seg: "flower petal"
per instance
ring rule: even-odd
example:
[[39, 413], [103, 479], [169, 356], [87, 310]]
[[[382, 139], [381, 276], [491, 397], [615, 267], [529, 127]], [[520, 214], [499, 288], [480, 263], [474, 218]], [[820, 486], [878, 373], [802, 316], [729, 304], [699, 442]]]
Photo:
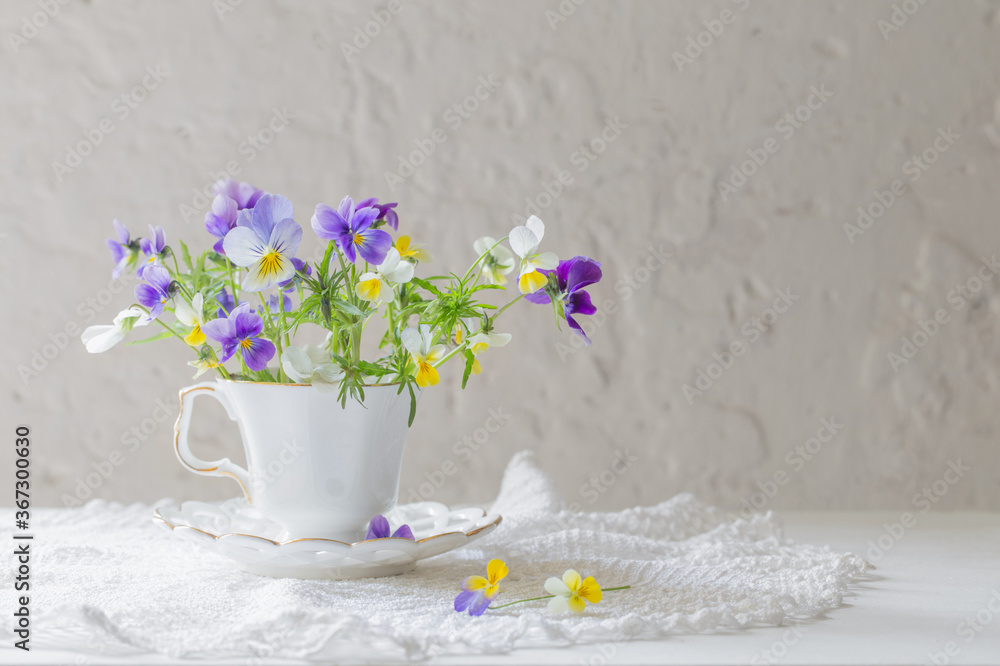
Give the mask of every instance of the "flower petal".
[[359, 298], [371, 302], [379, 302], [382, 289], [382, 282], [380, 278], [377, 274], [369, 272], [362, 275], [355, 287], [355, 292]]
[[462, 589], [469, 591], [481, 590], [489, 586], [489, 581], [484, 577], [477, 575], [466, 577], [462, 584]]
[[403, 524], [393, 532], [392, 537], [397, 538], [403, 538], [412, 540], [416, 540], [409, 525]]
[[[300, 225], [292, 219], [285, 219], [276, 224], [269, 238], [268, 246], [273, 250], [289, 257], [289, 260], [295, 254], [300, 244], [302, 236], [302, 230]], [[290, 273], [294, 274], [296, 270], [294, 263], [290, 261], [288, 262], [292, 264]]]
[[401, 253], [394, 247], [390, 247], [383, 261], [379, 264], [378, 269], [379, 272], [385, 274], [393, 271], [401, 262]]
[[291, 203], [285, 196], [270, 194], [264, 194], [257, 202], [252, 209], [251, 218], [251, 227], [261, 239], [269, 239], [275, 226], [280, 222], [294, 217], [294, 211]]
[[454, 610], [461, 613], [467, 609], [474, 599], [481, 595], [476, 592], [463, 590], [456, 597], [454, 603]]
[[380, 229], [372, 229], [368, 228], [356, 233], [361, 237], [361, 242], [357, 249], [362, 258], [370, 264], [377, 265], [381, 264], [385, 259], [387, 254], [392, 246], [392, 238], [388, 233]]
[[223, 247], [228, 258], [235, 264], [242, 267], [250, 266], [260, 259], [267, 251], [266, 242], [249, 227], [236, 227], [228, 232], [223, 241]]
[[231, 318], [233, 322], [236, 337], [242, 339], [253, 337], [259, 335], [263, 328], [263, 321], [260, 316], [250, 309], [246, 303], [235, 310]]
[[415, 379], [418, 386], [420, 387], [433, 386], [439, 384], [439, 372], [429, 363], [424, 361], [418, 363], [418, 371]]
[[564, 582], [560, 578], [554, 577], [549, 577], [544, 584], [544, 589], [550, 594], [558, 596], [568, 596], [571, 592]]
[[519, 290], [523, 294], [532, 294], [543, 288], [547, 282], [547, 276], [539, 271], [533, 270], [521, 275], [518, 281]]
[[273, 343], [266, 339], [255, 337], [246, 339], [246, 345], [240, 343], [240, 351], [247, 365], [251, 370], [258, 371], [264, 370], [276, 351]]
[[138, 284], [134, 290], [134, 295], [140, 304], [148, 308], [152, 308], [160, 302], [160, 294], [153, 286], [146, 284]]
[[499, 559], [493, 559], [488, 563], [487, 572], [487, 576], [492, 585], [506, 577], [510, 571], [505, 563], [505, 562]]
[[531, 257], [530, 262], [536, 269], [545, 270], [551, 270], [557, 268], [559, 261], [558, 256], [553, 252], [544, 252]]
[[[485, 236], [474, 241], [473, 248], [477, 255], [478, 256], [482, 256], [496, 244], [496, 240], [489, 236]], [[397, 241], [397, 247], [399, 242], [403, 237], [401, 236]]]
[[188, 344], [195, 347], [199, 346], [206, 340], [206, 336], [197, 323], [196, 323], [190, 333], [184, 337], [184, 341]]
[[577, 590], [577, 594], [582, 598], [591, 603], [599, 603], [602, 599], [602, 590], [595, 580], [592, 576], [584, 579]]
[[567, 262], [561, 262], [559, 268], [562, 269], [563, 264], [570, 263], [565, 277], [561, 276], [561, 282], [564, 282], [563, 288], [570, 293], [600, 281], [603, 275], [600, 262], [584, 256], [576, 256]]
[[571, 592], [576, 593], [581, 583], [581, 577], [579, 573], [572, 569], [567, 569], [562, 576], [562, 580], [566, 586]]
[[401, 331], [400, 336], [403, 345], [412, 355], [419, 355], [422, 351], [422, 338], [420, 333], [417, 329], [411, 328], [406, 328]]
[[342, 235], [349, 232], [349, 226], [345, 218], [341, 216], [339, 212], [324, 204], [320, 204], [316, 206], [315, 212], [311, 220], [312, 227], [317, 236], [326, 240], [336, 240]]
[[585, 609], [586, 603], [581, 597], [574, 594], [567, 599], [567, 605], [570, 610], [576, 613], [582, 613]]
[[110, 325], [95, 325], [87, 328], [81, 335], [81, 341], [85, 344], [86, 348], [89, 353], [102, 353], [110, 349], [120, 342], [125, 339], [125, 334], [118, 326]]
[[555, 614], [565, 613], [569, 609], [568, 604], [568, 597], [564, 596], [556, 596], [549, 600], [547, 608], [548, 612]]
[[390, 532], [390, 526], [388, 521], [383, 515], [377, 515], [371, 519], [367, 532], [366, 540], [389, 537]]
[[183, 298], [178, 300], [175, 306], [175, 315], [180, 322], [187, 326], [196, 326], [198, 323], [198, 319], [193, 308]]
[[235, 330], [232, 322], [225, 318], [219, 318], [207, 322], [201, 327], [202, 331], [210, 338], [218, 342], [225, 342], [235, 339]]
[[383, 271], [384, 277], [389, 281], [400, 284], [408, 283], [414, 277], [414, 266], [408, 262], [400, 262], [392, 271]]
[[510, 233], [508, 239], [512, 249], [517, 256], [523, 258], [534, 254], [539, 244], [539, 240], [531, 230], [524, 226], [520, 226], [514, 228]]
[[525, 223], [526, 228], [530, 230], [535, 236], [538, 242], [540, 243], [544, 236], [545, 228], [544, 224], [541, 219], [534, 215], [531, 215]]
[[492, 600], [489, 596], [483, 593], [479, 593], [472, 601], [469, 605], [468, 611], [471, 616], [481, 616], [488, 607]]
[[281, 361], [281, 365], [285, 372], [294, 383], [308, 383], [311, 381], [314, 371], [313, 361], [302, 347], [290, 346], [283, 350]]

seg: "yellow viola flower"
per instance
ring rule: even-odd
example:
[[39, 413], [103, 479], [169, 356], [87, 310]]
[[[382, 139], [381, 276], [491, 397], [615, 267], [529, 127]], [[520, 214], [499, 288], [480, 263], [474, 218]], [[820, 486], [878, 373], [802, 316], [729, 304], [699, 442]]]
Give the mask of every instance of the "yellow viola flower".
[[206, 339], [206, 335], [202, 332], [201, 327], [205, 324], [203, 305], [203, 297], [201, 293], [197, 293], [193, 298], [189, 305], [184, 299], [178, 299], [175, 309], [175, 314], [178, 320], [186, 326], [191, 327], [191, 331], [184, 338], [185, 342], [190, 345], [196, 347], [202, 344]]
[[570, 569], [563, 574], [562, 579], [554, 577], [547, 579], [544, 586], [546, 591], [553, 596], [548, 605], [548, 610], [553, 613], [560, 613], [570, 610], [577, 613], [582, 613], [586, 606], [585, 601], [594, 604], [599, 603], [602, 598], [602, 590], [593, 577], [582, 578], [575, 570]]
[[477, 616], [482, 615], [490, 604], [500, 592], [499, 581], [506, 577], [510, 571], [507, 566], [502, 560], [494, 559], [488, 563], [486, 578], [476, 575], [466, 578], [462, 584], [462, 591], [457, 596], [454, 602], [454, 609], [458, 612], [468, 611], [470, 615]]
[[407, 235], [400, 235], [395, 242], [395, 247], [402, 258], [426, 263], [432, 260], [431, 254], [421, 246], [411, 243], [411, 238]]
[[413, 361], [417, 368], [416, 382], [419, 387], [434, 386], [439, 382], [439, 374], [434, 364], [443, 358], [447, 350], [445, 345], [433, 345], [434, 337], [428, 324], [422, 324], [419, 329], [408, 328], [403, 330], [401, 334], [401, 339], [404, 346], [410, 353]]

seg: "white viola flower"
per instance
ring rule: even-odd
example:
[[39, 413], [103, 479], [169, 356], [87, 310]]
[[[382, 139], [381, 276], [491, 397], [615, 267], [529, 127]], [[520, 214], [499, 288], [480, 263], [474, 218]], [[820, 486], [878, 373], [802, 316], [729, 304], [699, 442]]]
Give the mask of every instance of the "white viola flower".
[[547, 579], [544, 585], [545, 590], [554, 597], [548, 602], [548, 611], [554, 613], [561, 613], [568, 610], [577, 613], [583, 613], [587, 602], [594, 604], [599, 603], [603, 596], [602, 590], [593, 577], [582, 578], [575, 570], [570, 569], [564, 572], [562, 578], [551, 577]]
[[513, 336], [508, 333], [482, 332], [482, 331], [468, 338], [468, 347], [473, 353], [478, 355], [490, 347], [502, 347], [509, 343]]
[[497, 244], [496, 240], [488, 235], [474, 241], [473, 247], [478, 256], [483, 257], [481, 273], [484, 279], [490, 284], [504, 285], [508, 282], [506, 275], [513, 271], [516, 263], [512, 253], [506, 247]]
[[201, 293], [196, 293], [190, 305], [184, 299], [179, 299], [175, 306], [175, 315], [180, 322], [192, 329], [184, 339], [189, 345], [196, 347], [200, 345], [206, 340], [206, 336], [201, 328], [205, 324], [203, 296]]
[[[502, 347], [509, 343], [512, 337], [510, 333], [504, 333], [484, 332], [480, 332], [468, 338], [468, 348], [476, 357], [490, 347]], [[482, 367], [477, 357], [473, 362], [471, 373], [478, 376], [482, 371]]]
[[89, 353], [102, 353], [112, 348], [124, 339], [129, 331], [138, 326], [146, 326], [151, 320], [145, 311], [137, 307], [132, 307], [122, 311], [116, 316], [112, 325], [97, 325], [88, 327], [80, 336]]
[[361, 298], [367, 301], [379, 303], [392, 295], [392, 283], [400, 284], [409, 282], [413, 278], [414, 272], [414, 265], [402, 260], [399, 251], [395, 248], [391, 248], [388, 252], [385, 259], [375, 270], [363, 274], [355, 288], [356, 294]]
[[331, 392], [336, 391], [345, 373], [338, 365], [334, 363], [329, 353], [321, 348], [311, 345], [305, 345], [304, 347], [290, 346], [283, 351], [281, 358], [281, 367], [293, 382], [313, 385], [321, 392]]
[[439, 373], [433, 364], [442, 359], [447, 351], [446, 345], [434, 344], [434, 337], [428, 324], [421, 324], [419, 330], [411, 328], [404, 329], [400, 335], [403, 345], [411, 354], [412, 359], [417, 368], [416, 381], [417, 385], [421, 387], [436, 385], [439, 381]]
[[559, 261], [557, 255], [552, 252], [538, 253], [538, 247], [544, 235], [544, 223], [536, 216], [532, 215], [523, 226], [516, 227], [509, 233], [509, 240], [511, 247], [520, 260], [518, 285], [522, 294], [534, 293], [543, 287], [547, 281], [547, 276], [538, 271], [556, 269]]

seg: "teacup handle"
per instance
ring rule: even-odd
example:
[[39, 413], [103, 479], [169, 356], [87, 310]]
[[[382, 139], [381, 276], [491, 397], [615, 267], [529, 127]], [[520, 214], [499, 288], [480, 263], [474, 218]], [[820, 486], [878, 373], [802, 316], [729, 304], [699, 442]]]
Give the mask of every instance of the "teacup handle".
[[178, 458], [185, 467], [198, 474], [209, 476], [229, 476], [239, 483], [248, 501], [252, 503], [249, 491], [250, 484], [248, 471], [226, 458], [214, 461], [205, 461], [193, 454], [189, 447], [188, 434], [194, 399], [202, 395], [209, 395], [221, 403], [231, 420], [236, 421], [237, 419], [230, 403], [216, 382], [207, 382], [186, 387], [180, 390], [180, 412], [175, 427], [175, 450]]

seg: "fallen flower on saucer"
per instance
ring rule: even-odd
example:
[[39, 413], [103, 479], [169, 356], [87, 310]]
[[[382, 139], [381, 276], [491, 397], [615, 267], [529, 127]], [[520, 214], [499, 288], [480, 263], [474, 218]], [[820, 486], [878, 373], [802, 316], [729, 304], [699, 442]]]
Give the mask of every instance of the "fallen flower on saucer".
[[510, 571], [507, 566], [502, 560], [494, 559], [488, 563], [486, 578], [476, 575], [470, 576], [462, 582], [462, 591], [456, 597], [454, 603], [454, 611], [461, 612], [468, 610], [469, 615], [476, 616], [482, 615], [499, 593], [499, 581], [506, 577]]
[[[381, 515], [376, 515], [370, 522], [365, 540], [370, 540], [390, 537], [390, 525], [387, 519]], [[415, 540], [411, 529], [408, 525], [404, 524], [398, 527], [395, 531], [391, 533], [391, 537], [396, 538], [403, 538], [411, 540]]]

